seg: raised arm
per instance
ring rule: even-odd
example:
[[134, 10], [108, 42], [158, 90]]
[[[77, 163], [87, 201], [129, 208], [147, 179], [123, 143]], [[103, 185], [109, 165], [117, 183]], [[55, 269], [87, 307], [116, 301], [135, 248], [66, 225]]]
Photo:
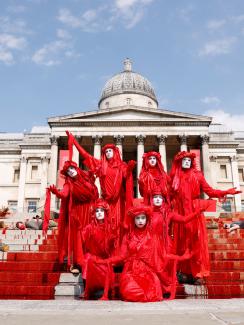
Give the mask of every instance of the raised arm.
[[62, 190], [58, 190], [56, 186], [55, 185], [51, 185], [49, 188], [51, 192], [57, 196], [57, 197], [62, 199], [63, 198], [67, 198], [69, 194], [69, 186], [66, 182], [66, 184], [64, 184], [64, 186]]
[[96, 169], [100, 164], [100, 160], [97, 159], [87, 152], [78, 142], [72, 134], [68, 131], [66, 131], [66, 133], [68, 137], [68, 141], [69, 147], [73, 145], [76, 147], [79, 153], [84, 159], [83, 163], [90, 169], [94, 171], [96, 170]]
[[203, 209], [197, 209], [195, 212], [190, 214], [186, 216], [181, 215], [175, 212], [171, 212], [170, 215], [170, 220], [175, 222], [182, 223], [187, 223], [194, 219], [195, 218], [199, 216], [200, 216], [201, 212], [206, 211]]

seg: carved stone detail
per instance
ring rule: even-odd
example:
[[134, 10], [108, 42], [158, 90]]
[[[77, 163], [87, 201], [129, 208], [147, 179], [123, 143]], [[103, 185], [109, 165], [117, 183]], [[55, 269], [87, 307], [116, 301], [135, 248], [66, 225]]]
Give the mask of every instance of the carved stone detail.
[[92, 140], [94, 144], [99, 145], [101, 145], [102, 141], [102, 136], [98, 135], [94, 135], [96, 136], [92, 136]]
[[189, 137], [184, 134], [182, 134], [178, 136], [179, 141], [181, 145], [187, 145], [187, 138]]
[[54, 135], [50, 137], [51, 145], [58, 145], [58, 137]]
[[114, 138], [115, 144], [118, 145], [122, 145], [124, 140], [124, 136], [122, 135], [115, 135]]
[[157, 137], [159, 145], [164, 144], [166, 144], [167, 139], [167, 135], [161, 135], [163, 134], [157, 136]]
[[201, 139], [202, 145], [210, 143], [209, 142], [209, 136], [206, 134], [204, 135], [199, 136], [201, 137]]
[[145, 140], [146, 137], [144, 135], [140, 134], [141, 135], [136, 136], [136, 140], [137, 144], [144, 144]]

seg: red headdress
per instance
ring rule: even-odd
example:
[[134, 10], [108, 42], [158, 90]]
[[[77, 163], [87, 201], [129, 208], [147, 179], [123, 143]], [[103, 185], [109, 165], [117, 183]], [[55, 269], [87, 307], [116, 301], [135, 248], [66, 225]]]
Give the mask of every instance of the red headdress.
[[143, 157], [143, 162], [142, 169], [148, 170], [149, 168], [153, 168], [150, 164], [148, 158], [152, 156], [155, 156], [157, 161], [157, 165], [155, 167], [159, 169], [161, 173], [161, 174], [165, 173], [163, 164], [162, 164], [161, 160], [161, 156], [159, 152], [151, 151], [150, 152], [144, 153], [142, 159]]
[[92, 213], [94, 216], [97, 208], [101, 208], [105, 211], [106, 215], [109, 213], [109, 204], [105, 201], [103, 199], [99, 198], [100, 199], [97, 199], [92, 208]]
[[132, 229], [135, 225], [134, 220], [135, 217], [140, 214], [145, 214], [147, 217], [147, 224], [150, 224], [151, 222], [153, 212], [152, 207], [145, 205], [140, 205], [133, 207], [128, 210], [127, 214], [130, 220], [130, 221], [128, 220]]
[[[117, 147], [113, 144], [106, 144], [102, 149], [102, 158], [101, 156], [102, 164], [102, 175], [106, 174], [106, 171], [108, 163], [112, 163], [114, 167], [115, 166], [120, 166], [122, 163], [121, 155], [118, 147]], [[109, 161], [106, 157], [105, 151], [108, 149], [112, 149], [114, 153], [113, 158], [112, 157]]]
[[66, 160], [61, 171], [60, 172], [62, 175], [67, 176], [67, 171], [69, 167], [74, 167], [76, 169], [78, 168], [77, 163], [71, 160], [68, 160], [67, 162]]
[[182, 152], [177, 153], [174, 158], [170, 175], [172, 182], [172, 188], [177, 191], [179, 189], [181, 176], [182, 172], [182, 159], [187, 157], [191, 159], [191, 165], [190, 169], [192, 170], [196, 170], [196, 163], [195, 159], [196, 157], [195, 153], [188, 152], [184, 151], [180, 151]]

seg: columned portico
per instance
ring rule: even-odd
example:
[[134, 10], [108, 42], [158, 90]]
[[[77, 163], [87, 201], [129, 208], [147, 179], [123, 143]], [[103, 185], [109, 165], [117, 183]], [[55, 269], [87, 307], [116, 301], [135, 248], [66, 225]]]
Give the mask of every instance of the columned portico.
[[210, 164], [209, 161], [209, 136], [207, 135], [203, 135], [201, 136], [202, 148], [202, 155], [203, 167], [204, 175], [208, 183], [209, 182], [211, 184]]
[[180, 151], [187, 151], [187, 138], [188, 138], [185, 134], [181, 134], [180, 136], [179, 134], [180, 147]]
[[164, 169], [167, 173], [167, 163], [166, 150], [166, 146], [167, 136], [165, 135], [158, 135], [157, 137], [159, 145], [159, 152], [161, 156], [161, 160], [164, 167]]
[[[79, 153], [76, 147], [73, 145], [73, 155], [72, 160], [77, 163], [78, 167], [79, 165]], [[82, 138], [80, 136], [76, 136], [76, 140], [77, 140], [79, 144]]]
[[[58, 137], [53, 135], [50, 139], [51, 143], [51, 156], [49, 169], [48, 180], [49, 185], [53, 185], [52, 184], [56, 185], [57, 181], [58, 163]], [[54, 195], [51, 195], [51, 210], [54, 210], [56, 207], [56, 203], [55, 205], [56, 199]]]
[[93, 154], [95, 158], [100, 159], [101, 157], [101, 148], [102, 140], [102, 136], [98, 135], [94, 135], [96, 136], [92, 136], [92, 138], [94, 146], [94, 152]]
[[114, 136], [114, 139], [116, 147], [118, 147], [119, 150], [121, 155], [121, 159], [123, 159], [123, 146], [124, 136], [122, 135], [118, 135]]
[[[238, 188], [236, 189], [239, 190], [240, 190], [240, 185], [238, 171], [237, 157], [235, 156], [231, 156], [230, 159], [231, 163], [231, 167], [233, 183], [234, 187]], [[241, 194], [238, 194], [234, 196], [236, 211], [241, 211]]]
[[[144, 142], [146, 137], [144, 135], [140, 134], [141, 135], [136, 136], [137, 148], [137, 178], [139, 178], [140, 173], [142, 166], [142, 157], [144, 153]], [[137, 197], [141, 197], [139, 191], [139, 187], [138, 190]]]
[[25, 189], [26, 176], [27, 166], [27, 158], [24, 156], [21, 157], [20, 172], [19, 182], [18, 197], [18, 204], [17, 209], [18, 207], [18, 212], [22, 212], [24, 211], [24, 207]]

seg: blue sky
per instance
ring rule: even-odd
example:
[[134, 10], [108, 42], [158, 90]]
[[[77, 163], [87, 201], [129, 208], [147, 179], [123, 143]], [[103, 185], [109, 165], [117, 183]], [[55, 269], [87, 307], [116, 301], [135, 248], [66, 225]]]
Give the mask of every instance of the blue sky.
[[207, 114], [216, 117], [216, 121], [227, 122], [232, 129], [244, 129], [244, 0], [105, 0], [0, 0], [0, 132], [18, 132], [29, 131], [33, 125], [46, 125], [48, 117], [98, 109], [97, 105], [103, 87], [107, 79], [123, 69], [122, 62], [128, 56], [133, 62], [133, 70], [140, 73], [149, 79], [153, 85], [161, 108], [177, 111], [198, 114]]

